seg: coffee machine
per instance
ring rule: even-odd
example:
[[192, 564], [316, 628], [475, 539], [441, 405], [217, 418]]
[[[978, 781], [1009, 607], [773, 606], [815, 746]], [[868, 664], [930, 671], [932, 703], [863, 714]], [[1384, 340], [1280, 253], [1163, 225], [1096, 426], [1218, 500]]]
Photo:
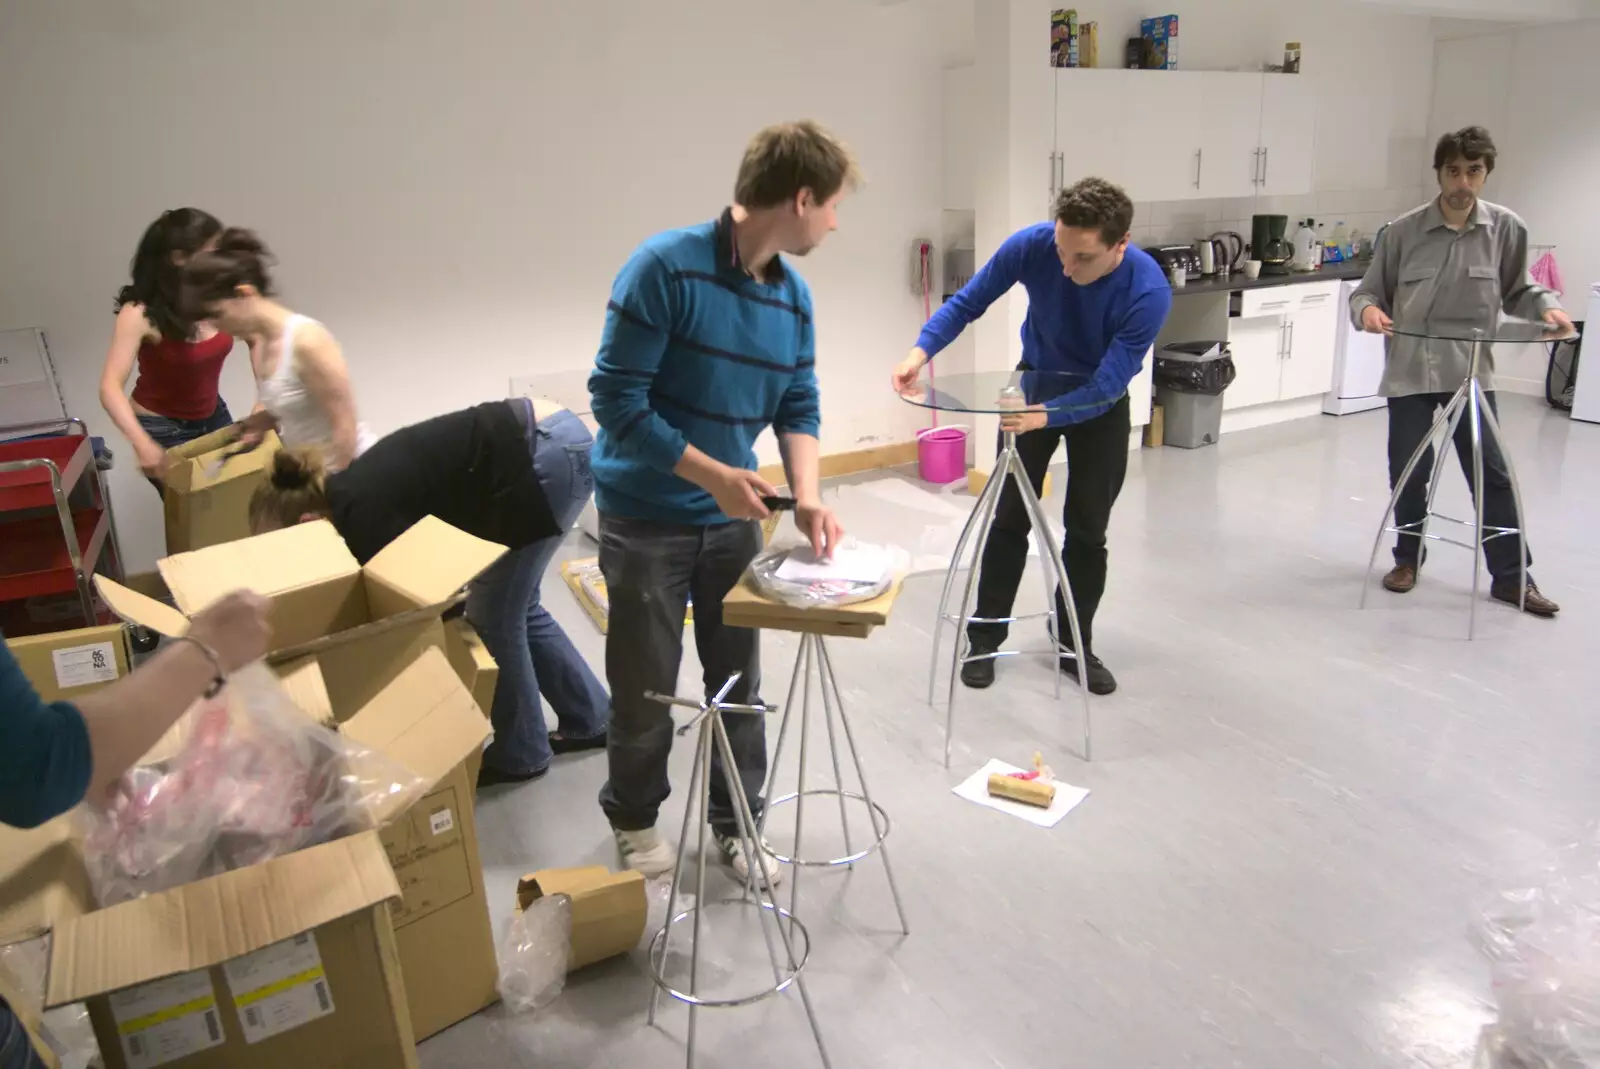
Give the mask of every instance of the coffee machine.
[[1262, 262], [1261, 274], [1265, 276], [1282, 276], [1290, 273], [1289, 263], [1293, 256], [1293, 248], [1286, 239], [1288, 215], [1259, 214], [1252, 217], [1252, 237], [1251, 241], [1252, 257]]

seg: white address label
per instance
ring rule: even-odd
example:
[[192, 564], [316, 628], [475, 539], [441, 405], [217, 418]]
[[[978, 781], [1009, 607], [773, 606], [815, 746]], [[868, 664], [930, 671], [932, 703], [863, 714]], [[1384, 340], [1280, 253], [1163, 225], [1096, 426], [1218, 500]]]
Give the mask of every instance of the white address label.
[[129, 1069], [154, 1069], [223, 1043], [224, 1039], [210, 975], [206, 970], [198, 970], [121, 991], [108, 996]]
[[103, 642], [51, 651], [57, 686], [63, 689], [113, 681], [118, 677], [118, 668], [113, 643]]
[[449, 832], [454, 828], [453, 811], [447, 807], [431, 815], [430, 820], [432, 835], [437, 836]]
[[308, 932], [225, 963], [223, 968], [247, 1043], [253, 1044], [334, 1013], [334, 1005], [314, 935]]

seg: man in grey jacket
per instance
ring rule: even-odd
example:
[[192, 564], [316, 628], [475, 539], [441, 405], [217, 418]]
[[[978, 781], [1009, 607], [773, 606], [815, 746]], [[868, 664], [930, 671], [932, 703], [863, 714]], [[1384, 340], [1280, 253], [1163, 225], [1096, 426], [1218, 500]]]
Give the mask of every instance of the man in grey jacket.
[[[1492, 332], [1501, 312], [1514, 317], [1543, 320], [1555, 331], [1573, 327], [1555, 294], [1531, 282], [1527, 268], [1528, 238], [1524, 222], [1511, 210], [1479, 199], [1497, 152], [1487, 130], [1472, 125], [1439, 139], [1433, 162], [1441, 192], [1437, 198], [1394, 221], [1380, 236], [1371, 266], [1350, 300], [1353, 321], [1365, 331], [1388, 334], [1386, 366], [1380, 389], [1389, 402], [1388, 456], [1391, 490], [1414, 452], [1427, 436], [1441, 406], [1447, 403], [1468, 375], [1472, 343], [1411, 336], [1422, 333], [1465, 334], [1474, 328]], [[1483, 446], [1483, 519], [1485, 528], [1519, 528], [1520, 520], [1500, 444], [1485, 424]], [[1483, 540], [1493, 598], [1516, 605], [1521, 601], [1519, 555], [1527, 552], [1520, 534]], [[1395, 566], [1383, 579], [1385, 588], [1401, 594], [1414, 588], [1423, 556], [1418, 534], [1401, 533], [1394, 549]], [[1400, 495], [1395, 510], [1396, 527], [1419, 524], [1426, 514], [1431, 448]], [[1463, 418], [1453, 441], [1470, 486], [1473, 481], [1471, 429]], [[1529, 576], [1524, 607], [1533, 615], [1554, 617], [1560, 606], [1541, 594]], [[1499, 416], [1492, 380], [1492, 356], [1486, 347], [1480, 357], [1480, 377], [1491, 409]]]

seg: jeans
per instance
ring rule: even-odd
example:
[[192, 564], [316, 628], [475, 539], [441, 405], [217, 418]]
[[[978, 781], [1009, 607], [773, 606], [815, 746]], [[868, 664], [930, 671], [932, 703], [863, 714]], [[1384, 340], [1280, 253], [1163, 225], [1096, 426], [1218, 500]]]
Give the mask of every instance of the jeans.
[[[759, 631], [726, 626], [722, 619], [722, 601], [763, 546], [760, 524], [748, 520], [699, 527], [601, 515], [599, 565], [607, 585], [610, 613], [606, 652], [606, 671], [612, 694], [613, 720], [608, 742], [609, 777], [600, 794], [600, 804], [614, 828], [627, 831], [654, 827], [661, 804], [669, 795], [668, 760], [675, 732], [668, 706], [644, 697], [647, 691], [676, 694], [686, 608], [693, 598], [695, 642], [707, 697], [719, 690], [734, 671], [743, 673], [727, 700], [752, 705], [760, 701]], [[760, 792], [767, 772], [766, 723], [762, 714], [729, 713], [723, 720], [752, 813], [760, 815]], [[719, 750], [713, 751], [709, 821], [715, 830], [733, 835], [738, 824]]]
[[[1043, 428], [1017, 436], [1017, 450], [1031, 486], [1038, 495], [1057, 443], [1065, 439], [1068, 467], [1063, 517], [1064, 539], [1061, 557], [1072, 591], [1086, 653], [1092, 652], [1092, 623], [1105, 589], [1107, 573], [1106, 534], [1111, 511], [1123, 485], [1128, 461], [1128, 440], [1131, 429], [1129, 400], [1125, 397], [1104, 414], [1073, 425]], [[993, 619], [1010, 616], [1026, 564], [1031, 521], [1018, 489], [1008, 480], [1002, 492], [982, 561], [974, 615]], [[997, 649], [1008, 635], [1008, 624], [968, 624], [971, 644]], [[1058, 585], [1055, 594], [1060, 644], [1071, 645], [1065, 605]]]
[[44, 1069], [44, 1064], [34, 1052], [28, 1036], [21, 1024], [5, 1001], [0, 998], [0, 1069]]
[[566, 411], [535, 425], [528, 416], [534, 471], [561, 532], [508, 553], [470, 585], [465, 613], [498, 663], [500, 674], [490, 713], [495, 737], [484, 753], [484, 764], [510, 776], [528, 776], [546, 769], [553, 757], [541, 695], [549, 702], [564, 736], [590, 738], [606, 730], [609, 701], [605, 690], [560, 625], [540, 603], [540, 582], [551, 560], [593, 491], [589, 461], [593, 438], [578, 416]]
[[[1427, 393], [1388, 398], [1389, 428], [1388, 445], [1389, 483], [1392, 491], [1412, 454], [1427, 437], [1440, 407], [1449, 402], [1451, 393]], [[1511, 484], [1500, 445], [1484, 420], [1482, 424], [1482, 453], [1485, 490], [1483, 519], [1486, 527], [1520, 527]], [[1431, 444], [1395, 504], [1395, 525], [1420, 524], [1427, 511], [1428, 482], [1435, 456]], [[1519, 569], [1518, 555], [1523, 543], [1519, 534], [1483, 539], [1483, 550], [1490, 577], [1515, 579]], [[1475, 498], [1470, 413], [1464, 413], [1453, 438], [1457, 457]], [[1399, 533], [1393, 553], [1397, 565], [1420, 566], [1422, 553], [1419, 534]], [[1490, 409], [1498, 416], [1496, 393], [1490, 390], [1485, 394]]]
[[[179, 419], [144, 413], [137, 413], [136, 417], [142, 429], [163, 449], [169, 449], [222, 429], [232, 424], [233, 420], [225, 402], [219, 395], [216, 408], [210, 417], [198, 420]], [[164, 491], [164, 486], [159, 480], [149, 479], [159, 492]]]

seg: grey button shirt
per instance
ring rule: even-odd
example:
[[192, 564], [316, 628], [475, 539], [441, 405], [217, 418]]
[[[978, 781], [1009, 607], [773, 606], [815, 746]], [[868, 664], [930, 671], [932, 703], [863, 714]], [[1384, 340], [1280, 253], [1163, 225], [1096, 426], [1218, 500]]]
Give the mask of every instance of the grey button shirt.
[[[1349, 301], [1352, 317], [1358, 328], [1364, 308], [1375, 305], [1390, 316], [1397, 330], [1453, 333], [1480, 329], [1492, 334], [1501, 314], [1535, 320], [1547, 309], [1561, 307], [1556, 295], [1532, 282], [1527, 270], [1528, 239], [1525, 223], [1512, 211], [1480, 199], [1465, 227], [1458, 232], [1448, 227], [1436, 199], [1395, 220], [1380, 235], [1370, 267]], [[1455, 392], [1467, 376], [1472, 343], [1395, 335], [1386, 342], [1387, 361], [1379, 392], [1384, 396]], [[1480, 380], [1485, 389], [1494, 389], [1492, 348], [1485, 345], [1480, 357]]]

